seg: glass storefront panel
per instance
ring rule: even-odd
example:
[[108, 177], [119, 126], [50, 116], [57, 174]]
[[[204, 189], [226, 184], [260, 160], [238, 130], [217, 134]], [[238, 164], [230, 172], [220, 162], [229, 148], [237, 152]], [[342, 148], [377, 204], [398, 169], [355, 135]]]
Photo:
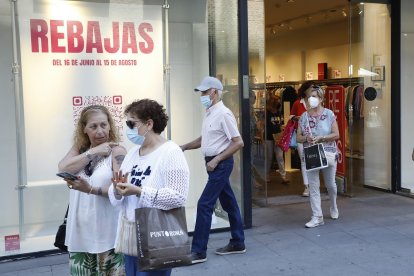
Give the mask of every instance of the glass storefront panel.
[[414, 85], [414, 81], [410, 73], [413, 69], [414, 59], [414, 19], [412, 15], [414, 14], [414, 2], [409, 0], [402, 0], [401, 3], [401, 116], [401, 188], [412, 195], [414, 194], [414, 172], [413, 168], [414, 154], [414, 129], [412, 126], [412, 117], [414, 98], [414, 93], [412, 93], [412, 88]]
[[264, 107], [267, 100], [262, 96], [265, 92], [266, 75], [265, 70], [265, 34], [264, 1], [248, 1], [248, 24], [249, 46], [250, 101], [251, 131], [251, 146], [252, 198], [252, 203], [256, 206], [263, 206], [267, 205], [267, 182], [264, 167], [266, 156], [265, 148], [263, 138], [263, 127], [266, 123], [260, 123], [266, 120], [264, 117]]
[[[225, 4], [221, 1], [180, 1], [164, 6], [164, 1], [110, 1], [39, 1], [24, 0], [16, 2], [2, 3], [0, 7], [1, 59], [0, 67], [3, 86], [1, 119], [6, 129], [19, 130], [5, 133], [1, 153], [2, 173], [5, 177], [5, 190], [0, 201], [4, 209], [0, 226], [1, 240], [0, 256], [12, 255], [54, 249], [53, 242], [58, 225], [62, 222], [70, 196], [64, 182], [56, 177], [57, 164], [72, 145], [72, 135], [80, 110], [89, 104], [102, 104], [107, 106], [115, 117], [116, 125], [122, 135], [125, 130], [122, 112], [125, 105], [137, 98], [152, 98], [165, 104], [170, 114], [170, 138], [179, 145], [200, 136], [204, 111], [193, 88], [207, 75], [215, 75], [222, 79], [225, 89], [224, 102], [235, 114], [240, 127], [241, 122], [238, 74], [238, 47], [237, 0]], [[187, 220], [189, 232], [194, 230], [197, 201], [207, 180], [203, 158], [200, 151], [185, 152], [191, 171], [190, 189], [187, 204]], [[16, 84], [12, 80], [11, 66], [13, 57], [11, 4], [16, 7], [17, 44], [15, 49], [21, 66]], [[236, 153], [231, 183], [241, 208], [243, 207], [240, 153]], [[211, 228], [229, 227], [227, 217], [218, 203]], [[4, 236], [20, 234], [20, 250], [5, 250]], [[19, 136], [23, 144], [20, 152], [17, 141]], [[133, 144], [122, 139], [128, 150]], [[24, 186], [19, 197], [18, 182]], [[18, 118], [20, 108], [24, 116]], [[167, 26], [168, 33], [163, 31], [163, 26]], [[165, 37], [170, 38], [166, 44]]]
[[[350, 85], [346, 93], [346, 105], [348, 129], [348, 140], [346, 156], [347, 157], [348, 179], [347, 192], [352, 195], [363, 192], [362, 187], [364, 186], [390, 190], [391, 186], [391, 89], [391, 19], [389, 5], [359, 2], [354, 4], [350, 3], [350, 49], [349, 53], [350, 67]], [[359, 40], [361, 43], [352, 43]]]

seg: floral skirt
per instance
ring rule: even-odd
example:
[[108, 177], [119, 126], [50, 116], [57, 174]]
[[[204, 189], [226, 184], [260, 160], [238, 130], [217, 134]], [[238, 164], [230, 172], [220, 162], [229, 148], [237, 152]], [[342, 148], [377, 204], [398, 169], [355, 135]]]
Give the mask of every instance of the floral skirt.
[[69, 263], [70, 275], [77, 276], [125, 276], [125, 266], [123, 254], [115, 253], [113, 249], [102, 253], [95, 254], [84, 252], [69, 252]]

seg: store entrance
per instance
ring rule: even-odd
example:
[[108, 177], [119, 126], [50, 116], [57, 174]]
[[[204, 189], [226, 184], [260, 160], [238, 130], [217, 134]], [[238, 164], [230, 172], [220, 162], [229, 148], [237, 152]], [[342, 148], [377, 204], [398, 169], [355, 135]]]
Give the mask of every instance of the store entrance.
[[[390, 74], [390, 14], [386, 4], [366, 4], [354, 1], [343, 0], [323, 1], [309, 1], [301, 0], [276, 2], [265, 0], [265, 80], [263, 84], [253, 75], [251, 85], [255, 98], [252, 109], [256, 123], [252, 149], [253, 171], [253, 202], [258, 205], [294, 203], [309, 200], [303, 196], [304, 188], [299, 155], [297, 149], [291, 148], [282, 154], [276, 145], [281, 134], [275, 134], [274, 125], [281, 124], [280, 133], [288, 123], [293, 102], [300, 97], [298, 91], [304, 82], [311, 80], [325, 90], [325, 107], [333, 110], [336, 115], [340, 130], [341, 138], [338, 142], [339, 156], [337, 174], [338, 192], [350, 196], [365, 196], [374, 192], [371, 188], [390, 189], [391, 184], [390, 145]], [[254, 63], [251, 71], [255, 73]], [[384, 30], [376, 33], [372, 30]], [[381, 152], [385, 157], [377, 156]], [[322, 182], [321, 189], [325, 190]]]

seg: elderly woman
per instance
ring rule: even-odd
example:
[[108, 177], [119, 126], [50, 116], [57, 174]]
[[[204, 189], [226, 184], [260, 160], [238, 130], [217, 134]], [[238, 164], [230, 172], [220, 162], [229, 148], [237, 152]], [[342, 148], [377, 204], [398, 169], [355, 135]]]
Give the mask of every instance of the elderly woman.
[[[336, 118], [332, 111], [322, 106], [324, 96], [324, 92], [320, 87], [312, 86], [309, 99], [308, 98], [309, 106], [307, 112], [303, 113], [299, 121], [299, 125], [297, 133], [297, 142], [304, 143], [304, 147], [317, 143], [322, 143], [325, 151], [333, 155], [337, 155], [337, 146], [335, 141], [340, 138]], [[323, 216], [321, 207], [320, 188], [319, 170], [315, 170], [306, 172], [309, 182], [310, 200], [312, 212], [312, 217], [310, 221], [304, 225], [308, 228], [312, 228], [324, 224]], [[337, 189], [335, 181], [335, 177], [337, 162], [336, 158], [328, 167], [321, 169], [324, 177], [324, 181], [330, 198], [330, 215], [332, 219], [338, 219], [339, 215], [336, 201], [337, 195]]]
[[114, 184], [109, 190], [109, 197], [113, 206], [121, 206], [117, 234], [116, 249], [125, 254], [125, 268], [128, 276], [145, 275], [171, 275], [171, 269], [159, 271], [143, 272], [139, 271], [136, 248], [135, 209], [143, 207], [152, 207], [167, 210], [184, 206], [187, 197], [189, 184], [189, 168], [181, 148], [172, 141], [168, 141], [160, 135], [166, 127], [168, 118], [162, 105], [149, 99], [135, 101], [126, 107], [125, 112], [127, 119], [126, 123], [128, 127], [127, 132], [127, 138], [137, 146], [128, 151], [119, 173], [115, 175], [113, 180]]
[[69, 209], [67, 222], [65, 243], [68, 247], [69, 255], [69, 263], [71, 275], [125, 275], [123, 255], [114, 253], [114, 243], [116, 235], [117, 218], [119, 212], [113, 207], [108, 199], [108, 189], [111, 185], [113, 172], [118, 170], [126, 153], [125, 149], [117, 145], [119, 138], [112, 118], [107, 108], [97, 105], [92, 105], [83, 109], [74, 134], [74, 144], [67, 154], [59, 163], [59, 170], [78, 175], [78, 180], [74, 181], [66, 179], [69, 189], [71, 187]]

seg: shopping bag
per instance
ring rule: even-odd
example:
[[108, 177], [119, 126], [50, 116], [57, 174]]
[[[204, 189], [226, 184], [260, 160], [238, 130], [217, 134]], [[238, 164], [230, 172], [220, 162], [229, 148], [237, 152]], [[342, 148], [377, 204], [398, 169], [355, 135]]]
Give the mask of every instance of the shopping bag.
[[284, 152], [287, 152], [289, 148], [291, 142], [292, 134], [293, 134], [295, 129], [294, 128], [295, 124], [293, 120], [289, 120], [286, 125], [282, 133], [282, 135], [279, 141], [276, 141], [276, 145], [281, 148]]
[[172, 268], [191, 264], [191, 252], [190, 243], [188, 235], [184, 207], [168, 210], [164, 210], [153, 208], [139, 208], [135, 210], [138, 255], [140, 271], [147, 271]]
[[296, 138], [297, 136], [296, 131], [293, 131], [291, 138], [289, 147], [295, 149], [297, 148], [297, 142]]
[[60, 225], [56, 234], [55, 239], [54, 246], [60, 249], [65, 252], [68, 252], [67, 247], [65, 244], [66, 228], [66, 224], [69, 206], [68, 206], [64, 219], [63, 223]]
[[307, 147], [304, 147], [304, 156], [306, 168], [306, 171], [311, 171], [321, 169], [327, 167], [328, 167], [328, 162], [323, 145], [322, 143], [318, 143]]

